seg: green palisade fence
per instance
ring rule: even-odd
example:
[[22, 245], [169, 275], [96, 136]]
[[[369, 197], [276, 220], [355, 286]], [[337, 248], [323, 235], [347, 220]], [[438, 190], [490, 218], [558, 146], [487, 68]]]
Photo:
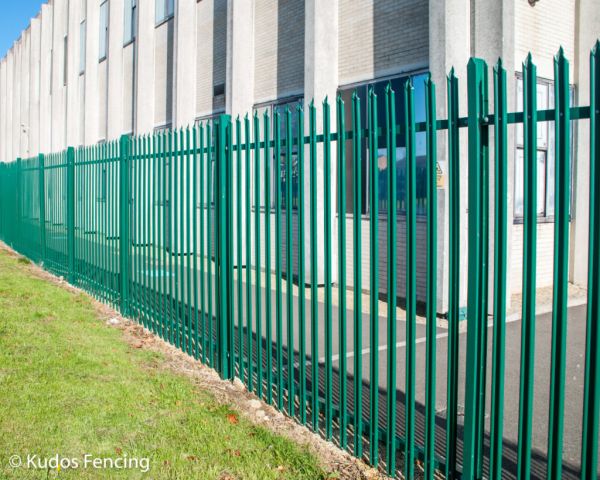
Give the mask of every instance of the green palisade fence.
[[[218, 371], [225, 380], [237, 378], [260, 398], [375, 466], [382, 464], [390, 476], [464, 478], [561, 478], [565, 473], [563, 454], [566, 409], [582, 408], [579, 479], [598, 477], [600, 394], [600, 42], [590, 56], [590, 106], [570, 105], [569, 64], [561, 49], [555, 59], [554, 107], [538, 110], [536, 68], [530, 55], [523, 65], [523, 112], [507, 112], [507, 75], [500, 60], [491, 71], [480, 58], [469, 61], [466, 80], [468, 116], [459, 117], [459, 80], [452, 70], [447, 79], [447, 119], [437, 119], [436, 86], [429, 77], [424, 84], [425, 119], [417, 122], [413, 80], [395, 92], [390, 84], [379, 96], [371, 89], [363, 100], [356, 92], [345, 104], [342, 98], [302, 107], [233, 119], [226, 115], [188, 128], [135, 137], [0, 164], [0, 238], [11, 247], [143, 325], [148, 330]], [[565, 405], [568, 309], [568, 267], [572, 189], [572, 123], [590, 129], [588, 294], [584, 349], [583, 405]], [[553, 301], [547, 405], [547, 451], [542, 454], [533, 447], [537, 394], [536, 280], [538, 211], [537, 130], [540, 122], [553, 122], [555, 148]], [[523, 276], [519, 370], [509, 373], [518, 379], [517, 440], [507, 454], [506, 429], [508, 225], [509, 130], [520, 124], [523, 131]], [[437, 245], [440, 236], [448, 241], [448, 296], [447, 335], [438, 335], [438, 266], [444, 263]], [[437, 158], [442, 144], [447, 150], [448, 232], [439, 232]], [[425, 326], [417, 323], [417, 248], [426, 249]], [[467, 282], [461, 286], [461, 211], [467, 207]], [[418, 186], [417, 143], [425, 139], [425, 185]], [[461, 288], [467, 292], [466, 343], [460, 344]], [[424, 361], [419, 364], [417, 333], [424, 336]], [[425, 220], [425, 245], [418, 245], [418, 224]], [[468, 154], [461, 158], [460, 139], [468, 140]], [[424, 391], [421, 405], [417, 378], [423, 378]], [[461, 205], [460, 189], [467, 189], [467, 205]], [[459, 391], [459, 374], [464, 368], [464, 392]], [[445, 389], [444, 414], [438, 408]], [[397, 297], [406, 314], [397, 313]]]

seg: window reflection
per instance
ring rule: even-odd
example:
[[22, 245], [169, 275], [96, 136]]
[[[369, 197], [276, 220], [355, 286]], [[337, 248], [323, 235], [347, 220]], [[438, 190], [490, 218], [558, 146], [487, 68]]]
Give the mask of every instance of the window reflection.
[[[384, 130], [378, 141], [377, 161], [378, 165], [378, 207], [380, 212], [386, 213], [388, 206], [387, 163], [387, 139], [385, 133], [386, 122], [385, 101], [385, 89], [389, 83], [395, 93], [395, 110], [397, 127], [405, 124], [405, 102], [404, 93], [407, 81], [413, 81], [415, 122], [422, 122], [426, 120], [425, 105], [425, 87], [426, 73], [388, 80], [384, 80], [356, 87], [340, 89], [340, 93], [345, 104], [345, 118], [348, 130], [352, 125], [352, 96], [355, 91], [361, 102], [360, 117], [362, 128], [370, 128], [368, 121], [368, 112], [371, 100], [367, 94], [372, 87], [376, 96], [378, 127]], [[425, 214], [426, 198], [426, 132], [416, 132], [416, 180], [417, 214]], [[400, 213], [404, 213], [406, 204], [406, 140], [402, 130], [396, 139], [397, 148], [395, 153], [397, 177], [396, 207]], [[366, 214], [370, 211], [369, 200], [369, 160], [368, 139], [363, 138], [361, 150], [361, 214]], [[347, 213], [353, 213], [353, 196], [354, 156], [350, 139], [346, 146], [347, 157], [346, 195]]]

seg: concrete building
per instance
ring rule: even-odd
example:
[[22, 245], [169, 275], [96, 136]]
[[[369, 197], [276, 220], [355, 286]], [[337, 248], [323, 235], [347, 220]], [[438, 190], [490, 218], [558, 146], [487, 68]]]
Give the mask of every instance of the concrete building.
[[[532, 53], [539, 72], [538, 104], [540, 108], [553, 106], [553, 56], [562, 45], [570, 62], [574, 104], [589, 104], [588, 53], [600, 31], [600, 13], [595, 0], [328, 0], [49, 0], [0, 63], [0, 157], [2, 161], [115, 139], [124, 134], [144, 134], [160, 129], [190, 125], [225, 113], [237, 115], [338, 96], [348, 99], [355, 89], [365, 101], [368, 85], [380, 92], [389, 80], [399, 89], [410, 75], [416, 86], [417, 115], [423, 115], [423, 80], [429, 71], [438, 87], [438, 118], [446, 118], [445, 76], [454, 67], [461, 81], [461, 116], [466, 114], [466, 66], [470, 55], [486, 59], [491, 67], [501, 56], [508, 71], [509, 111], [520, 110], [520, 67], [528, 52]], [[588, 142], [587, 122], [580, 122], [573, 134], [574, 194], [572, 223], [571, 280], [579, 284], [587, 281]], [[552, 284], [553, 204], [553, 130], [548, 123], [539, 125], [540, 192], [538, 287]], [[522, 247], [522, 153], [519, 132], [511, 128], [509, 178], [509, 235], [510, 289], [520, 292]], [[440, 133], [438, 150], [441, 175], [439, 189], [439, 311], [444, 313], [447, 303], [447, 238], [446, 137]], [[421, 215], [418, 236], [418, 298], [425, 299], [425, 221]], [[368, 203], [363, 201], [363, 284], [368, 285]], [[404, 220], [399, 216], [399, 295], [404, 291]], [[466, 188], [462, 195], [463, 277], [466, 281]], [[348, 280], [352, 281], [352, 210], [345, 219], [348, 227]], [[385, 248], [380, 248], [380, 285], [385, 286]], [[381, 242], [385, 242], [386, 218], [380, 220]], [[335, 212], [330, 221], [338, 223]]]

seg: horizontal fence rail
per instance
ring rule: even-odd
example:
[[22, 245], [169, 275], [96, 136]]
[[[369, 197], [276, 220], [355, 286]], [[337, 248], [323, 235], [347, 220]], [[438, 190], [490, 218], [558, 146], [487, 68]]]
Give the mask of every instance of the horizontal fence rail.
[[[590, 54], [590, 106], [571, 106], [568, 62], [560, 49], [554, 64], [554, 107], [537, 109], [536, 68], [530, 56], [523, 65], [523, 112], [507, 112], [507, 77], [501, 61], [494, 66], [490, 80], [486, 62], [473, 58], [467, 67], [468, 116], [459, 117], [459, 80], [452, 70], [446, 81], [448, 119], [437, 119], [436, 85], [429, 77], [424, 83], [424, 121], [416, 121], [415, 87], [411, 79], [395, 92], [389, 84], [381, 99], [372, 89], [364, 99], [355, 93], [349, 102], [337, 101], [233, 119], [227, 115], [187, 128], [141, 136], [0, 164], [0, 238], [14, 249], [142, 324], [145, 328], [219, 372], [224, 379], [238, 378], [258, 397], [375, 466], [382, 464], [389, 476], [465, 478], [597, 478], [600, 401], [600, 130], [600, 42]], [[584, 349], [585, 364], [579, 465], [566, 471], [563, 456], [565, 410], [582, 407], [565, 404], [567, 346], [570, 215], [572, 193], [571, 124], [584, 119], [590, 132], [588, 293]], [[554, 130], [554, 262], [548, 402], [547, 451], [541, 455], [533, 447], [536, 382], [536, 287], [538, 196], [537, 134], [540, 122], [552, 122]], [[509, 125], [518, 125], [523, 131], [523, 278], [519, 369], [507, 372], [507, 309]], [[442, 263], [438, 234], [448, 242], [448, 296], [447, 335], [438, 340], [438, 265]], [[506, 375], [518, 376], [518, 437], [509, 454], [505, 434]], [[438, 140], [447, 150], [448, 232], [439, 231]], [[425, 261], [425, 301], [418, 300], [417, 255], [423, 248]], [[466, 343], [460, 344], [461, 288], [467, 291]], [[424, 361], [420, 364], [417, 318], [424, 302]], [[468, 207], [467, 254], [461, 246], [461, 211]], [[466, 285], [461, 285], [461, 257], [468, 257]], [[468, 142], [466, 159], [461, 156], [461, 138]], [[418, 142], [425, 145], [424, 159], [418, 159]], [[461, 189], [467, 189], [467, 204], [461, 204]]]

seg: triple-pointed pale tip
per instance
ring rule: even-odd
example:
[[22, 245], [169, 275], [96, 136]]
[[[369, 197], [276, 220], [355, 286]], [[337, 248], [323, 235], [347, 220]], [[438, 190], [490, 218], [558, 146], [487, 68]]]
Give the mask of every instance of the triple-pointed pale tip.
[[525, 65], [529, 65], [533, 63], [532, 60], [533, 57], [532, 56], [531, 52], [528, 52], [528, 53], [525, 59], [524, 63]]

